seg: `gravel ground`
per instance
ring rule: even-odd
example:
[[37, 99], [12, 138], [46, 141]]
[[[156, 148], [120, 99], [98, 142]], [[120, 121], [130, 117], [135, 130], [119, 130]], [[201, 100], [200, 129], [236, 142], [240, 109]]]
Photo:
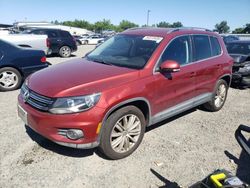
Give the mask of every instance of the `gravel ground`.
[[[214, 113], [207, 112], [197, 109], [190, 110], [186, 113], [151, 127], [147, 131], [141, 144], [135, 153], [124, 159], [116, 161], [105, 160], [96, 149], [86, 150], [77, 150], [57, 145], [41, 137], [25, 126], [17, 116], [16, 108], [18, 91], [0, 93], [0, 107], [1, 111], [0, 116], [0, 187], [61, 187], [157, 187], [166, 185], [167, 181], [176, 182], [185, 187], [203, 178], [217, 168], [223, 168], [231, 171], [236, 174], [244, 180], [250, 183], [250, 158], [241, 149], [234, 138], [234, 132], [239, 124], [250, 124], [250, 89], [243, 90], [229, 89], [228, 98], [224, 107], [221, 111]], [[69, 59], [80, 57], [93, 48], [93, 46], [81, 46], [75, 56]], [[67, 59], [55, 57], [51, 57], [47, 60], [53, 64], [62, 62]], [[156, 176], [156, 172], [164, 178], [161, 180]]]

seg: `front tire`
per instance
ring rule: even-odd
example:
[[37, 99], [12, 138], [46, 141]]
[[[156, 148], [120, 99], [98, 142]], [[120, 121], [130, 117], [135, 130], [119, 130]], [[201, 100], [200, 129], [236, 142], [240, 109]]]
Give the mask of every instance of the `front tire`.
[[145, 122], [145, 118], [143, 114], [137, 107], [133, 106], [127, 106], [120, 109], [111, 114], [103, 126], [103, 131], [101, 137], [100, 144], [99, 148], [104, 155], [110, 159], [119, 159], [124, 158], [128, 156], [135, 151], [141, 142], [145, 132], [146, 123]]
[[22, 77], [19, 71], [14, 68], [10, 67], [0, 68], [0, 91], [11, 91], [16, 89], [19, 88], [22, 82]]
[[222, 79], [217, 82], [214, 93], [213, 92], [212, 100], [204, 104], [203, 107], [207, 110], [214, 112], [218, 111], [223, 107], [227, 97], [228, 89], [228, 85], [226, 81]]
[[70, 57], [71, 53], [71, 50], [69, 46], [62, 46], [59, 51], [59, 55], [64, 58], [69, 57]]

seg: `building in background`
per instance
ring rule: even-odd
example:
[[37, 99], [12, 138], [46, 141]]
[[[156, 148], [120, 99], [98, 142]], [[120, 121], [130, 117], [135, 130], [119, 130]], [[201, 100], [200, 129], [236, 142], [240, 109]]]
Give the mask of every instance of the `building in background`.
[[27, 29], [40, 28], [60, 29], [70, 32], [73, 35], [80, 35], [89, 34], [89, 35], [93, 34], [93, 32], [86, 29], [74, 27], [67, 26], [61, 25], [57, 25], [47, 22], [15, 22], [13, 25], [14, 29], [18, 31], [22, 31]]

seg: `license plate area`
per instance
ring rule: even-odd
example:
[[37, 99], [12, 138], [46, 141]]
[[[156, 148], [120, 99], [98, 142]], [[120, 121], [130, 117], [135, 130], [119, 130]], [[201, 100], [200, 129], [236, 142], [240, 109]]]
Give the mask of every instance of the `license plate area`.
[[18, 115], [22, 120], [25, 124], [26, 125], [28, 125], [28, 122], [27, 113], [19, 104], [18, 107]]

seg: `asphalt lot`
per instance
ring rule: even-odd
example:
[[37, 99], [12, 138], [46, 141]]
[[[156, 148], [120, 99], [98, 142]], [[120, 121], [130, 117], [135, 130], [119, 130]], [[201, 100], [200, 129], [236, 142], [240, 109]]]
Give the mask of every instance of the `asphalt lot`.
[[[176, 182], [184, 187], [186, 187], [202, 179], [214, 170], [219, 168], [223, 168], [231, 171], [250, 184], [250, 157], [243, 153], [240, 147], [237, 143], [234, 137], [234, 132], [239, 124], [246, 124], [250, 125], [250, 89], [242, 90], [230, 89], [226, 103], [224, 107], [221, 111], [214, 113], [203, 111], [199, 109], [194, 109], [149, 128], [143, 140], [137, 151], [130, 156], [124, 159], [115, 161], [107, 160], [95, 149], [85, 150], [78, 150], [57, 145], [41, 137], [28, 128], [24, 126], [23, 122], [17, 117], [16, 107], [19, 90], [11, 92], [4, 92], [0, 93], [0, 166], [0, 188], [11, 187], [94, 187], [156, 187], [165, 185], [167, 181]], [[53, 65], [64, 61], [70, 59], [81, 57], [95, 46], [81, 46], [73, 57], [65, 59], [57, 57], [49, 57], [48, 61]], [[163, 182], [157, 177], [155, 172], [164, 177]]]

